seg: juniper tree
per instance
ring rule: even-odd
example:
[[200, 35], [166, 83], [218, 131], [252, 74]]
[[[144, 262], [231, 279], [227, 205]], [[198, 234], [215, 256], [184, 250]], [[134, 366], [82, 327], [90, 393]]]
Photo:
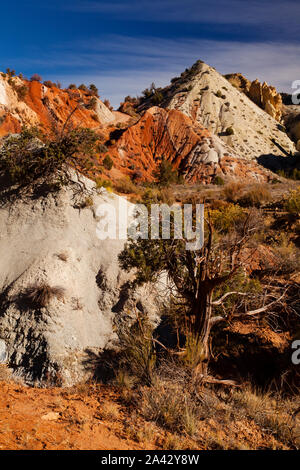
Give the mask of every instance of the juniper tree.
[[[222, 321], [241, 319], [247, 317], [256, 317], [270, 309], [284, 298], [285, 292], [274, 290], [272, 285], [259, 292], [249, 292], [245, 289], [228, 291], [225, 287], [229, 285], [235, 286], [233, 279], [239, 273], [243, 272], [255, 250], [250, 247], [249, 242], [255, 229], [256, 219], [252, 212], [243, 215], [230, 233], [225, 234], [217, 233], [209, 216], [206, 222], [206, 235], [203, 247], [194, 251], [186, 250], [186, 239], [160, 239], [152, 240], [144, 239], [132, 240], [128, 242], [119, 257], [120, 266], [127, 271], [134, 270], [136, 276], [132, 284], [141, 285], [147, 283], [156, 283], [164, 272], [168, 276], [167, 286], [169, 298], [180, 313], [185, 334], [188, 341], [195, 340], [198, 348], [198, 356], [200, 360], [196, 368], [203, 376], [207, 375], [207, 369], [210, 356], [210, 337], [213, 326]], [[234, 298], [238, 308], [226, 308], [229, 298]], [[248, 252], [247, 258], [244, 252]], [[247, 299], [244, 303], [241, 299]]]

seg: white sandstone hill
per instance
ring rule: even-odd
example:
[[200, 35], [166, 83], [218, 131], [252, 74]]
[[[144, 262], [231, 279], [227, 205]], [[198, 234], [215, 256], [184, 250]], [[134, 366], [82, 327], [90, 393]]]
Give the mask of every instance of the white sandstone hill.
[[[180, 77], [172, 79], [171, 85], [162, 90], [162, 99], [160, 106], [181, 111], [191, 118], [195, 123], [199, 123], [205, 127], [214, 134], [221, 138], [223, 142], [229, 146], [235, 155], [249, 159], [255, 159], [265, 155], [282, 156], [293, 154], [296, 150], [295, 146], [279, 123], [234, 86], [212, 67], [198, 60], [191, 69], [185, 71]], [[141, 111], [149, 106], [149, 100], [145, 100], [138, 110]]]
[[[109, 203], [118, 210], [120, 197], [103, 190], [97, 190], [93, 182], [81, 176], [86, 189], [78, 191], [77, 176], [72, 175], [73, 183], [54, 193], [35, 199], [29, 197], [2, 204], [0, 208], [0, 224], [1, 228], [0, 245], [1, 268], [0, 277], [0, 359], [5, 357], [10, 367], [30, 383], [41, 384], [48, 381], [55, 384], [58, 379], [64, 384], [73, 384], [87, 377], [89, 372], [87, 365], [87, 349], [96, 355], [106, 347], [114, 347], [118, 328], [123, 322], [135, 317], [136, 308], [155, 319], [155, 305], [153, 285], [149, 293], [146, 287], [132, 291], [126, 288], [126, 283], [131, 277], [119, 268], [118, 255], [124, 246], [125, 240], [101, 240], [97, 237], [96, 229], [99, 218], [95, 212], [100, 203]], [[28, 289], [46, 285], [52, 289], [53, 294], [47, 305], [38, 307], [28, 303]], [[133, 204], [128, 204], [128, 213], [131, 218]]]

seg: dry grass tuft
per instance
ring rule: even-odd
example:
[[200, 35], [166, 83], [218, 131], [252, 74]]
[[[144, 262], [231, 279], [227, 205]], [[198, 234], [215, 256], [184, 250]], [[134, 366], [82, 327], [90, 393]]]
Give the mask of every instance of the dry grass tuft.
[[64, 252], [60, 252], [62, 253], [58, 253], [57, 256], [60, 260], [66, 262], [68, 259], [68, 253]]
[[59, 286], [54, 286], [52, 287], [46, 283], [37, 284], [37, 283], [30, 286], [24, 291], [22, 296], [22, 300], [34, 307], [40, 308], [47, 307], [53, 298], [57, 298], [59, 300], [63, 300], [65, 292], [65, 289]]
[[119, 412], [119, 407], [116, 403], [112, 402], [108, 402], [104, 403], [100, 413], [103, 419], [107, 420], [116, 421], [119, 419], [120, 411]]
[[229, 202], [237, 202], [241, 197], [244, 189], [244, 185], [242, 183], [238, 182], [231, 182], [227, 184], [226, 184], [224, 188], [223, 189], [223, 193], [225, 197], [225, 199]]
[[243, 195], [239, 200], [240, 203], [245, 206], [258, 207], [259, 207], [271, 201], [272, 198], [271, 193], [267, 187], [263, 184], [258, 183], [254, 185], [246, 192]]

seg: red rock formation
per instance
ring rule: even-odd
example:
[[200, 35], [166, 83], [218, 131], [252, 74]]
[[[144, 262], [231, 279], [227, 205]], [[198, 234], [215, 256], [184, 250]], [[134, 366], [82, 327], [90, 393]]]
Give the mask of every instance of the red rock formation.
[[[189, 182], [201, 181], [209, 183], [218, 175], [227, 178], [266, 180], [269, 174], [253, 160], [249, 161], [244, 159], [231, 147], [210, 131], [194, 116], [189, 116], [184, 110], [163, 108], [155, 106], [147, 110], [137, 122], [138, 114], [133, 118], [119, 111], [114, 113], [100, 101], [89, 93], [78, 89], [64, 90], [52, 85], [48, 87], [37, 81], [22, 80], [18, 77], [10, 78], [3, 74], [0, 78], [0, 136], [20, 132], [22, 126], [39, 126], [46, 132], [51, 130], [54, 124], [60, 128], [71, 115], [70, 122], [75, 126], [89, 127], [98, 131], [103, 144], [106, 137], [108, 141], [108, 150], [103, 151], [95, 165], [87, 172], [89, 176], [97, 176], [104, 156], [109, 153], [115, 162], [112, 171], [100, 170], [106, 178], [116, 179], [126, 175], [143, 180], [154, 180], [153, 173], [163, 157], [171, 162]], [[132, 103], [125, 102], [122, 110], [126, 112], [128, 107], [132, 110]], [[18, 90], [25, 87], [26, 92], [20, 97]], [[201, 111], [198, 108], [197, 117]]]
[[[50, 130], [54, 124], [61, 126], [72, 113], [71, 121], [74, 126], [81, 126], [96, 129], [109, 123], [114, 123], [116, 118], [113, 112], [101, 102], [98, 98], [94, 97], [88, 92], [80, 90], [66, 90], [58, 88], [54, 85], [50, 87], [44, 85], [37, 81], [31, 81], [23, 80], [18, 77], [10, 78], [4, 74], [0, 78], [0, 136], [12, 133], [19, 132], [22, 126], [39, 126], [46, 132]], [[21, 97], [17, 94], [20, 87], [25, 90], [24, 95]]]
[[131, 176], [137, 175], [142, 180], [153, 180], [153, 172], [163, 157], [172, 163], [175, 168], [179, 169], [187, 181], [192, 182], [200, 181], [208, 183], [212, 181], [216, 175], [231, 178], [263, 181], [269, 179], [269, 173], [255, 162], [242, 159], [231, 153], [219, 139], [198, 123], [194, 123], [188, 116], [178, 110], [168, 110], [158, 107], [151, 107], [136, 124], [123, 131], [110, 148], [110, 153], [114, 160], [114, 167]]

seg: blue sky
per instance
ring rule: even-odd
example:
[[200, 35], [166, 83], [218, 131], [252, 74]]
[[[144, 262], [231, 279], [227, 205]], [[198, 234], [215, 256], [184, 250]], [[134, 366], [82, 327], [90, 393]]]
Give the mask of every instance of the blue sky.
[[167, 85], [171, 78], [179, 74], [199, 58], [213, 66], [221, 73], [240, 72], [252, 79], [259, 78], [278, 87], [280, 91], [291, 91], [291, 82], [300, 78], [300, 0], [179, 0], [54, 0], [47, 2], [32, 0], [16, 0], [12, 2], [1, 2], [0, 55], [0, 71], [9, 67], [29, 77], [34, 73], [40, 74], [44, 79], [59, 80], [65, 87], [70, 83], [95, 83], [98, 87], [102, 98], [108, 98], [115, 107], [128, 94], [135, 96], [153, 81], [158, 86]]

